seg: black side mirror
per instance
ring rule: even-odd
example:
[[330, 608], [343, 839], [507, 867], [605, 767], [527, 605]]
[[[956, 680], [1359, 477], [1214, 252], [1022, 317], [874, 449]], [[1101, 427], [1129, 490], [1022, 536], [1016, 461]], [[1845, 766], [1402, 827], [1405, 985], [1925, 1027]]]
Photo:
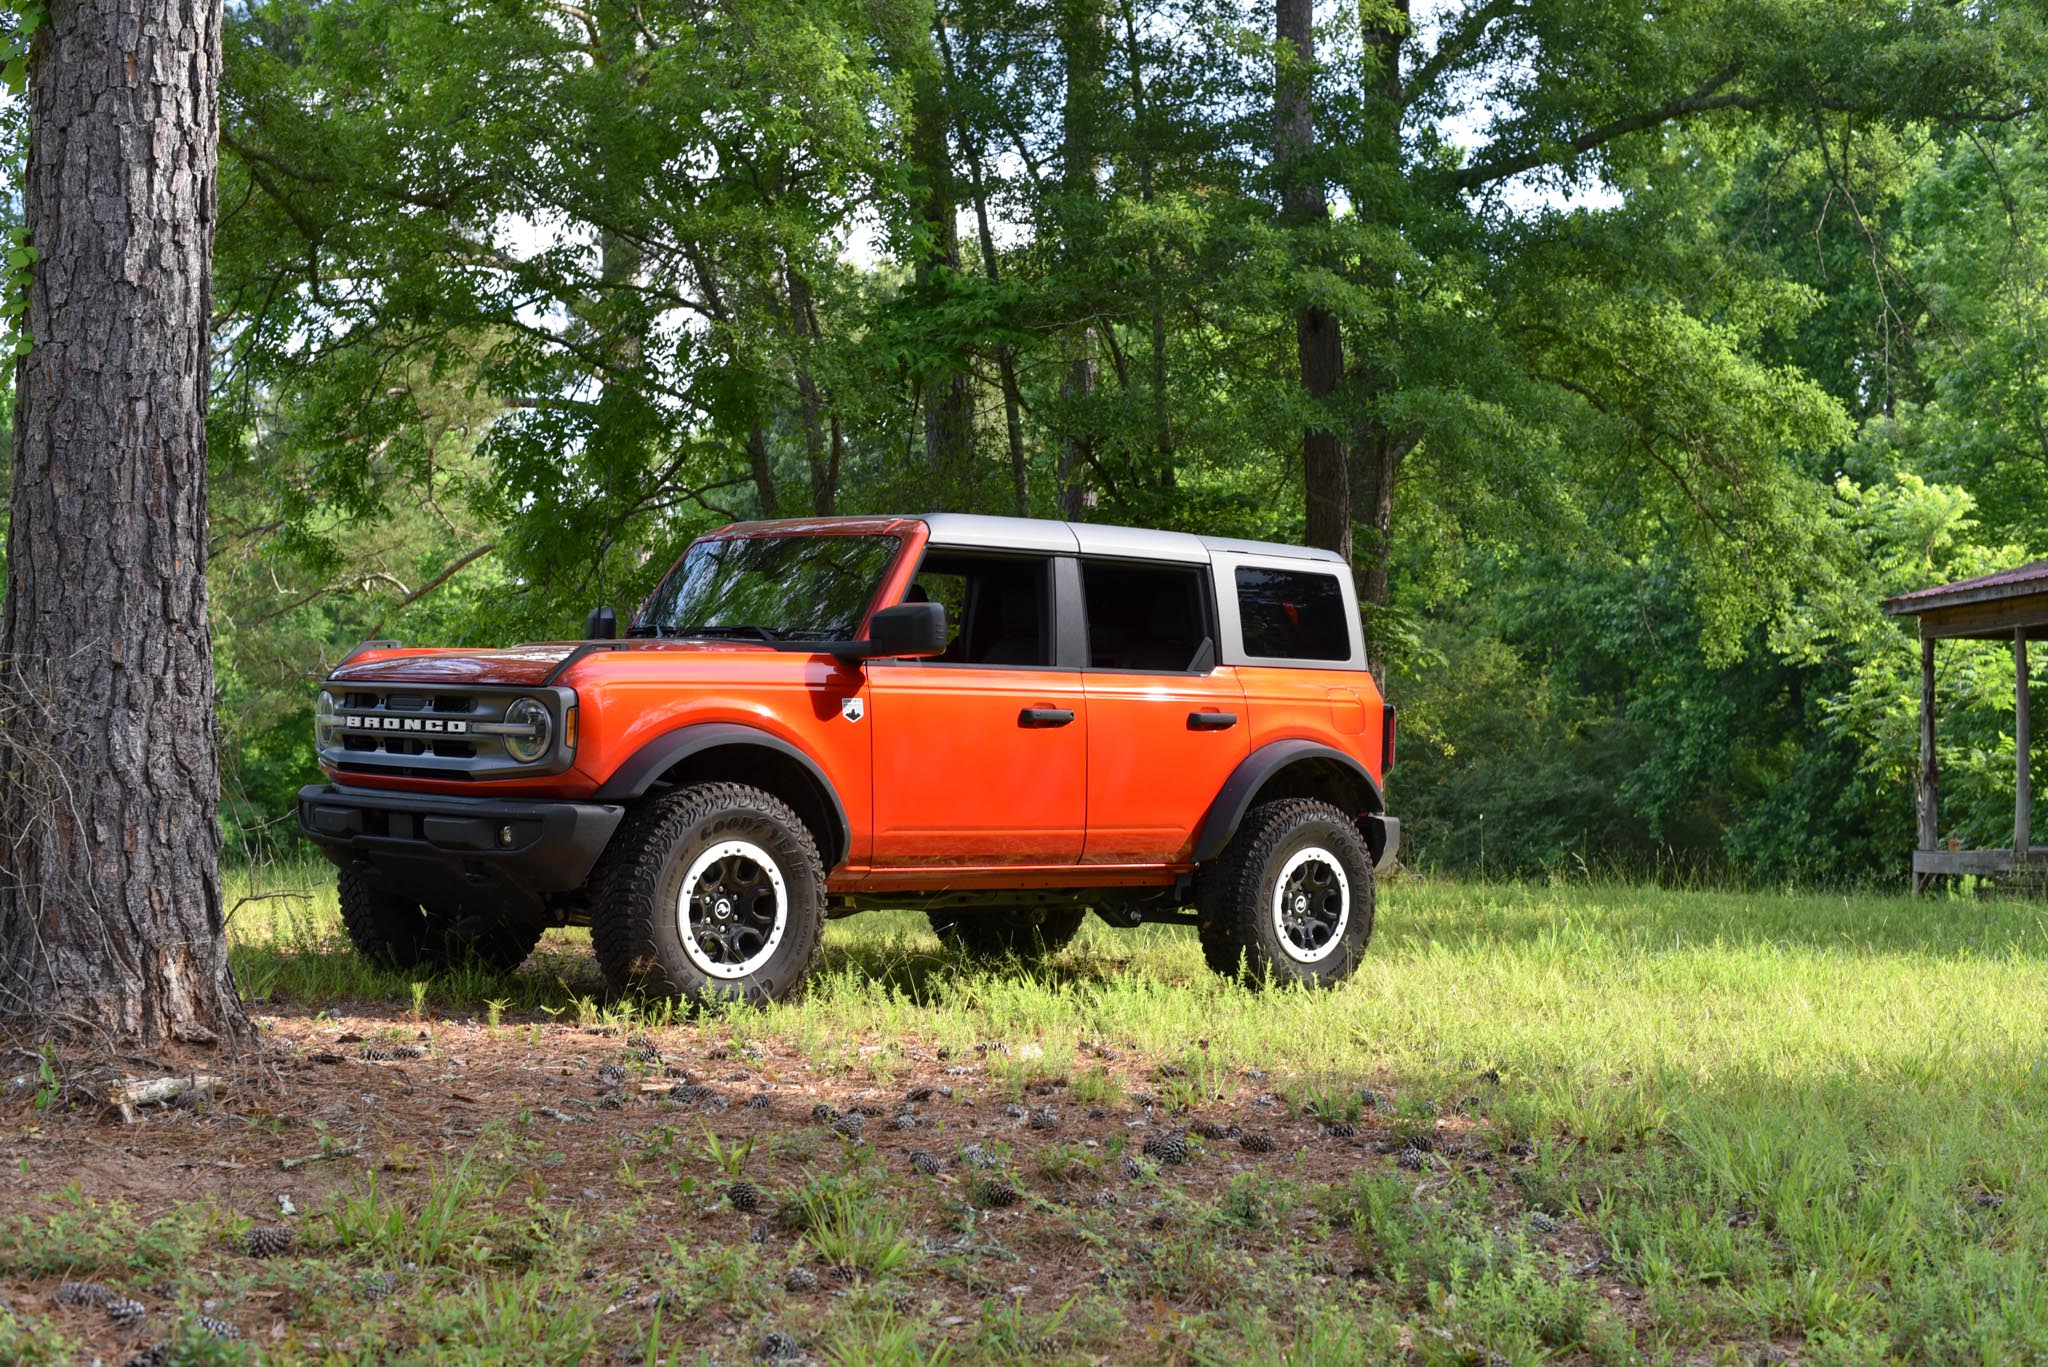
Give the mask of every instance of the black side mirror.
[[944, 605], [934, 602], [902, 603], [879, 611], [869, 619], [869, 637], [861, 654], [873, 658], [912, 658], [938, 655], [947, 648], [947, 623]]
[[613, 640], [618, 636], [616, 613], [611, 606], [600, 606], [595, 608], [587, 615], [584, 628], [584, 640]]

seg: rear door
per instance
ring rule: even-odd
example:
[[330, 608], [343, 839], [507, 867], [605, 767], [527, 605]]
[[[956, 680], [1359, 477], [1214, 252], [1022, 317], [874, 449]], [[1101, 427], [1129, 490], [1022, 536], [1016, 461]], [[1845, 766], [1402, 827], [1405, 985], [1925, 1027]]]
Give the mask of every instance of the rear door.
[[1071, 865], [1081, 857], [1085, 832], [1088, 704], [1079, 670], [1055, 666], [1054, 557], [928, 548], [905, 601], [941, 601], [947, 608], [951, 639], [944, 655], [927, 660], [870, 663], [868, 697], [874, 745], [874, 868]]
[[1087, 625], [1088, 668], [1084, 676], [1089, 720], [1087, 796], [1089, 820], [1083, 863], [1113, 865], [1185, 862], [1208, 807], [1227, 777], [1248, 754], [1250, 729], [1235, 669], [1217, 665], [1217, 620], [1207, 564], [1082, 558], [1079, 571]]

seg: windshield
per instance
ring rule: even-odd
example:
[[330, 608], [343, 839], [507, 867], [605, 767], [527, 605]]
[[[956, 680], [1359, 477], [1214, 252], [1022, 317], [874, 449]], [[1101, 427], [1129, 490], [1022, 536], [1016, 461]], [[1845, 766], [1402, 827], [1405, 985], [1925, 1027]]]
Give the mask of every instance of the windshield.
[[900, 543], [894, 536], [804, 535], [713, 540], [695, 544], [654, 594], [631, 633], [635, 635], [669, 637], [711, 635], [778, 641], [835, 641], [854, 636]]

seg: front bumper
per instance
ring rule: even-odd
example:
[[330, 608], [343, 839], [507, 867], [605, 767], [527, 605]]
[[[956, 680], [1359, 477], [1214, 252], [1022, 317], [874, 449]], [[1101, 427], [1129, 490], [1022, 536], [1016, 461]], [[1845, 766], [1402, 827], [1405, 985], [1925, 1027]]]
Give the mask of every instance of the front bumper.
[[543, 909], [550, 896], [582, 888], [625, 812], [624, 805], [563, 800], [503, 799], [394, 792], [319, 784], [302, 788], [297, 803], [300, 832], [340, 867], [359, 866], [384, 890], [436, 909], [467, 913]]

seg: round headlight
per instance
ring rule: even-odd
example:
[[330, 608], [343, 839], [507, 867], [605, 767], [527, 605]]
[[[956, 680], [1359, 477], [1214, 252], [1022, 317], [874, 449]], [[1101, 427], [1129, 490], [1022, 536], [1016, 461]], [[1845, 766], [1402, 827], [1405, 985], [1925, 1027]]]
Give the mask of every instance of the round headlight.
[[315, 712], [315, 739], [317, 751], [323, 751], [331, 747], [338, 735], [340, 726], [335, 698], [329, 691], [323, 690], [318, 695]]
[[553, 719], [547, 708], [536, 699], [524, 697], [515, 700], [507, 709], [504, 720], [509, 727], [529, 728], [524, 735], [507, 733], [504, 737], [505, 748], [510, 757], [520, 763], [533, 763], [544, 757], [550, 750], [553, 739]]

